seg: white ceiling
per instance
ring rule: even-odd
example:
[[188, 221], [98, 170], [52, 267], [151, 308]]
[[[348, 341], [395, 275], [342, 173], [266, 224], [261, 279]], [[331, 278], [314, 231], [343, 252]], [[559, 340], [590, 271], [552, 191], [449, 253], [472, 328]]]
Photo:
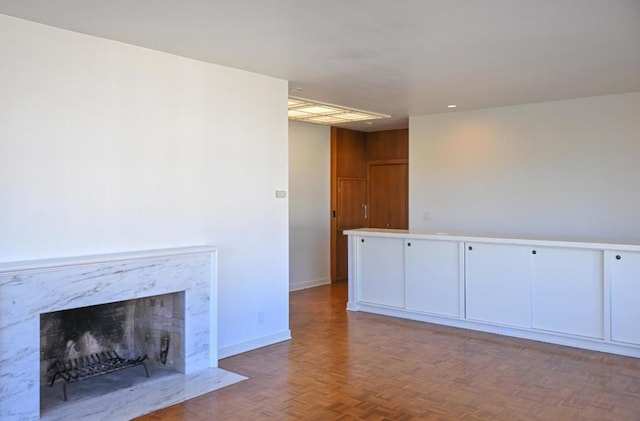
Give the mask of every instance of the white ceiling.
[[[391, 115], [392, 119], [369, 126], [356, 122], [345, 126], [366, 131], [407, 126], [407, 116], [429, 114], [636, 91], [640, 91], [640, 0], [325, 0], [316, 2], [297, 0], [0, 0], [0, 13], [76, 31], [289, 80], [289, 87], [303, 89], [293, 95]], [[445, 108], [449, 104], [459, 105], [454, 111]]]

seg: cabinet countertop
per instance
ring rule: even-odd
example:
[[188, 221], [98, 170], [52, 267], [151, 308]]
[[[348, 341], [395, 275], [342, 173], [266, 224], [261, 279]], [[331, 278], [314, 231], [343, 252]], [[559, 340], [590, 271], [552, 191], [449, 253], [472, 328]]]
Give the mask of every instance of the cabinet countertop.
[[495, 234], [459, 233], [455, 233], [415, 230], [391, 229], [382, 229], [362, 228], [343, 231], [343, 234], [349, 236], [363, 236], [408, 239], [418, 239], [448, 241], [514, 244], [538, 246], [583, 248], [592, 249], [627, 251], [640, 251], [640, 242], [613, 240], [580, 239], [572, 238], [562, 238], [527, 236], [514, 236]]

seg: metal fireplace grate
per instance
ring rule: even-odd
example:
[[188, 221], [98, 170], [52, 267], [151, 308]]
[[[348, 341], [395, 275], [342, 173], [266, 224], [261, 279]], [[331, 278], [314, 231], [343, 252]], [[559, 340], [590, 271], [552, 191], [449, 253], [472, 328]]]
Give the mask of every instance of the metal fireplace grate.
[[67, 384], [94, 377], [128, 368], [142, 365], [145, 371], [146, 377], [149, 377], [149, 372], [144, 362], [147, 358], [147, 354], [133, 359], [126, 359], [121, 357], [114, 351], [107, 351], [79, 358], [75, 358], [64, 362], [57, 362], [55, 366], [55, 372], [52, 377], [49, 386], [52, 387], [58, 378], [63, 381], [63, 395], [64, 401], [67, 401], [67, 393], [66, 388]]

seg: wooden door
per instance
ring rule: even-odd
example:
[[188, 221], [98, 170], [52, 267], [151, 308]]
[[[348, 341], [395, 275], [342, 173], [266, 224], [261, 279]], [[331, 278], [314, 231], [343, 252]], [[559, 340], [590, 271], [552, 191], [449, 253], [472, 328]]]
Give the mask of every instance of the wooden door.
[[405, 162], [400, 164], [369, 164], [369, 228], [408, 229], [408, 166]]
[[332, 127], [331, 132], [331, 253], [331, 282], [346, 281], [348, 278], [348, 240], [343, 234], [344, 229], [366, 228], [363, 205], [366, 201], [367, 192], [366, 183], [367, 178], [366, 173], [366, 133]]
[[342, 232], [346, 230], [366, 227], [365, 211], [366, 197], [366, 181], [363, 179], [339, 178], [338, 183], [336, 214], [336, 280], [346, 280], [348, 276], [348, 243], [347, 238]]

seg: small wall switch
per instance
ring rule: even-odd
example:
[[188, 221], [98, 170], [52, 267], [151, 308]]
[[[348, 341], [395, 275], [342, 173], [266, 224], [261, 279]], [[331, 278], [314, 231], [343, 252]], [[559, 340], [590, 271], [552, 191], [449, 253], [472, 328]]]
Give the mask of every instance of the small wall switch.
[[286, 191], [282, 190], [276, 190], [275, 194], [276, 198], [286, 198], [287, 195]]

